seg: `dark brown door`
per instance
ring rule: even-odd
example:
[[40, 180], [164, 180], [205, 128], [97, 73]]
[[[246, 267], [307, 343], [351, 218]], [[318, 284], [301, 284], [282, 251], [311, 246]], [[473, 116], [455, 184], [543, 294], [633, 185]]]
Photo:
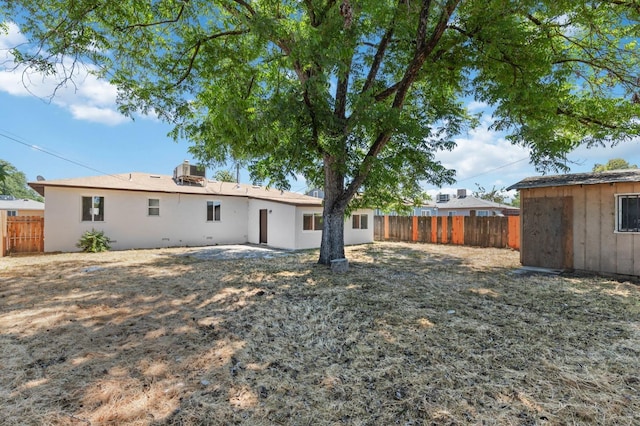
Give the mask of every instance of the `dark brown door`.
[[523, 198], [522, 203], [522, 232], [521, 261], [524, 266], [531, 266], [558, 269], [573, 269], [572, 197], [541, 197], [539, 198]]
[[259, 243], [262, 244], [267, 244], [267, 216], [268, 212], [267, 209], [262, 209], [259, 211], [260, 219], [259, 217], [260, 222], [259, 229]]

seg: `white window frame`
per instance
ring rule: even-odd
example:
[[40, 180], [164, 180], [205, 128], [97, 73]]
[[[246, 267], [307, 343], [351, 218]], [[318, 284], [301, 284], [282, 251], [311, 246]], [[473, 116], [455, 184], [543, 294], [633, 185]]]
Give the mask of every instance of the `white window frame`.
[[7, 216], [10, 217], [14, 217], [18, 216], [17, 211], [15, 210], [8, 210], [7, 212]]
[[[105, 222], [105, 209], [106, 201], [104, 196], [92, 195], [81, 196], [81, 222]], [[84, 199], [91, 198], [91, 206], [87, 212], [91, 218], [89, 219], [85, 219], [84, 204]], [[102, 201], [98, 201], [98, 205], [102, 205], [102, 212], [100, 212], [100, 207], [95, 207], [96, 201], [101, 199]], [[96, 219], [96, 217], [101, 218], [102, 219]]]
[[[206, 222], [221, 222], [221, 202], [217, 200], [208, 200], [206, 204], [207, 208], [206, 209]], [[211, 220], [209, 217], [209, 209], [211, 206]]]
[[479, 217], [489, 217], [490, 215], [489, 210], [476, 210], [476, 216]]
[[[322, 230], [322, 225], [323, 217], [322, 213], [303, 213], [302, 228], [303, 232], [316, 232]], [[305, 217], [311, 217], [311, 229], [305, 229]]]
[[423, 209], [422, 211], [421, 209], [421, 216], [424, 217], [429, 217], [431, 216], [431, 212], [432, 211]]
[[149, 198], [148, 200], [147, 211], [147, 215], [151, 217], [156, 217], [160, 216], [160, 199], [158, 198]]
[[[615, 194], [615, 224], [614, 233], [629, 234], [636, 234], [640, 233], [640, 193], [624, 193], [620, 194]], [[638, 205], [637, 217], [635, 219], [635, 227], [622, 228], [623, 216], [623, 199], [634, 199]]]
[[[365, 230], [368, 229], [368, 214], [355, 214], [353, 215], [352, 216], [352, 229], [361, 229]], [[364, 217], [365, 218], [364, 223], [364, 227], [363, 224], [362, 218]]]

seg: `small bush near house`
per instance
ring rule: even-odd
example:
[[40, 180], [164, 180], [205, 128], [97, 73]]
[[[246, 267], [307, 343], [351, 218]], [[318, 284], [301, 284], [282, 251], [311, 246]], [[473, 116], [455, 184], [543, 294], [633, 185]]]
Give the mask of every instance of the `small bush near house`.
[[90, 231], [86, 231], [81, 237], [78, 243], [77, 242], [77, 247], [81, 248], [85, 252], [89, 252], [93, 253], [106, 251], [110, 249], [111, 240], [105, 235], [103, 231], [96, 231], [94, 228]]

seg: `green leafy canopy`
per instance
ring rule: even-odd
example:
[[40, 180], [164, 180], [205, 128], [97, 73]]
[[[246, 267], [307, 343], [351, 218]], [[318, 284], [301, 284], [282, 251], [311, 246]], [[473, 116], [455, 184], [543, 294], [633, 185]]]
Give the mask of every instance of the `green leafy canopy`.
[[[190, 139], [192, 152], [206, 165], [219, 165], [231, 158], [247, 161], [254, 180], [265, 180], [279, 187], [288, 187], [288, 178], [301, 172], [311, 185], [325, 188], [325, 216], [343, 214], [349, 205], [369, 204], [378, 207], [421, 196], [420, 181], [438, 185], [453, 182], [454, 172], [436, 161], [435, 152], [454, 148], [453, 138], [477, 124], [477, 117], [468, 113], [463, 102], [469, 98], [485, 102], [493, 109], [496, 130], [506, 132], [511, 142], [530, 148], [532, 161], [542, 169], [564, 169], [564, 156], [579, 145], [617, 144], [640, 134], [638, 34], [640, 6], [636, 0], [422, 0], [216, 0], [125, 0], [116, 2], [59, 0], [0, 1], [7, 17], [17, 22], [32, 43], [20, 47], [19, 59], [41, 70], [67, 59], [95, 62], [103, 76], [118, 86], [122, 112], [152, 112], [175, 124], [173, 137]], [[325, 240], [325, 234], [336, 235], [343, 230], [330, 228], [336, 221], [324, 220], [323, 246], [340, 247], [339, 237]], [[322, 263], [343, 253], [332, 249], [331, 254], [321, 251]]]

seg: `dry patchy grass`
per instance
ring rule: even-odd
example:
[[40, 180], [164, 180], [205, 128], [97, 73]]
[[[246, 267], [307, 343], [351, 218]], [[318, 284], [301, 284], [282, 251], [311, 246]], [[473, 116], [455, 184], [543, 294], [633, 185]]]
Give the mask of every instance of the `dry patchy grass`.
[[96, 425], [103, 424], [169, 425], [223, 424], [280, 425], [557, 424], [640, 424], [640, 289], [636, 284], [597, 277], [563, 276], [519, 276], [512, 273], [518, 265], [517, 251], [430, 245], [379, 243], [348, 248], [351, 267], [347, 274], [333, 274], [315, 263], [317, 252], [305, 252], [282, 258], [215, 261], [176, 256], [186, 249], [151, 250], [0, 259], [0, 403], [2, 424]]

